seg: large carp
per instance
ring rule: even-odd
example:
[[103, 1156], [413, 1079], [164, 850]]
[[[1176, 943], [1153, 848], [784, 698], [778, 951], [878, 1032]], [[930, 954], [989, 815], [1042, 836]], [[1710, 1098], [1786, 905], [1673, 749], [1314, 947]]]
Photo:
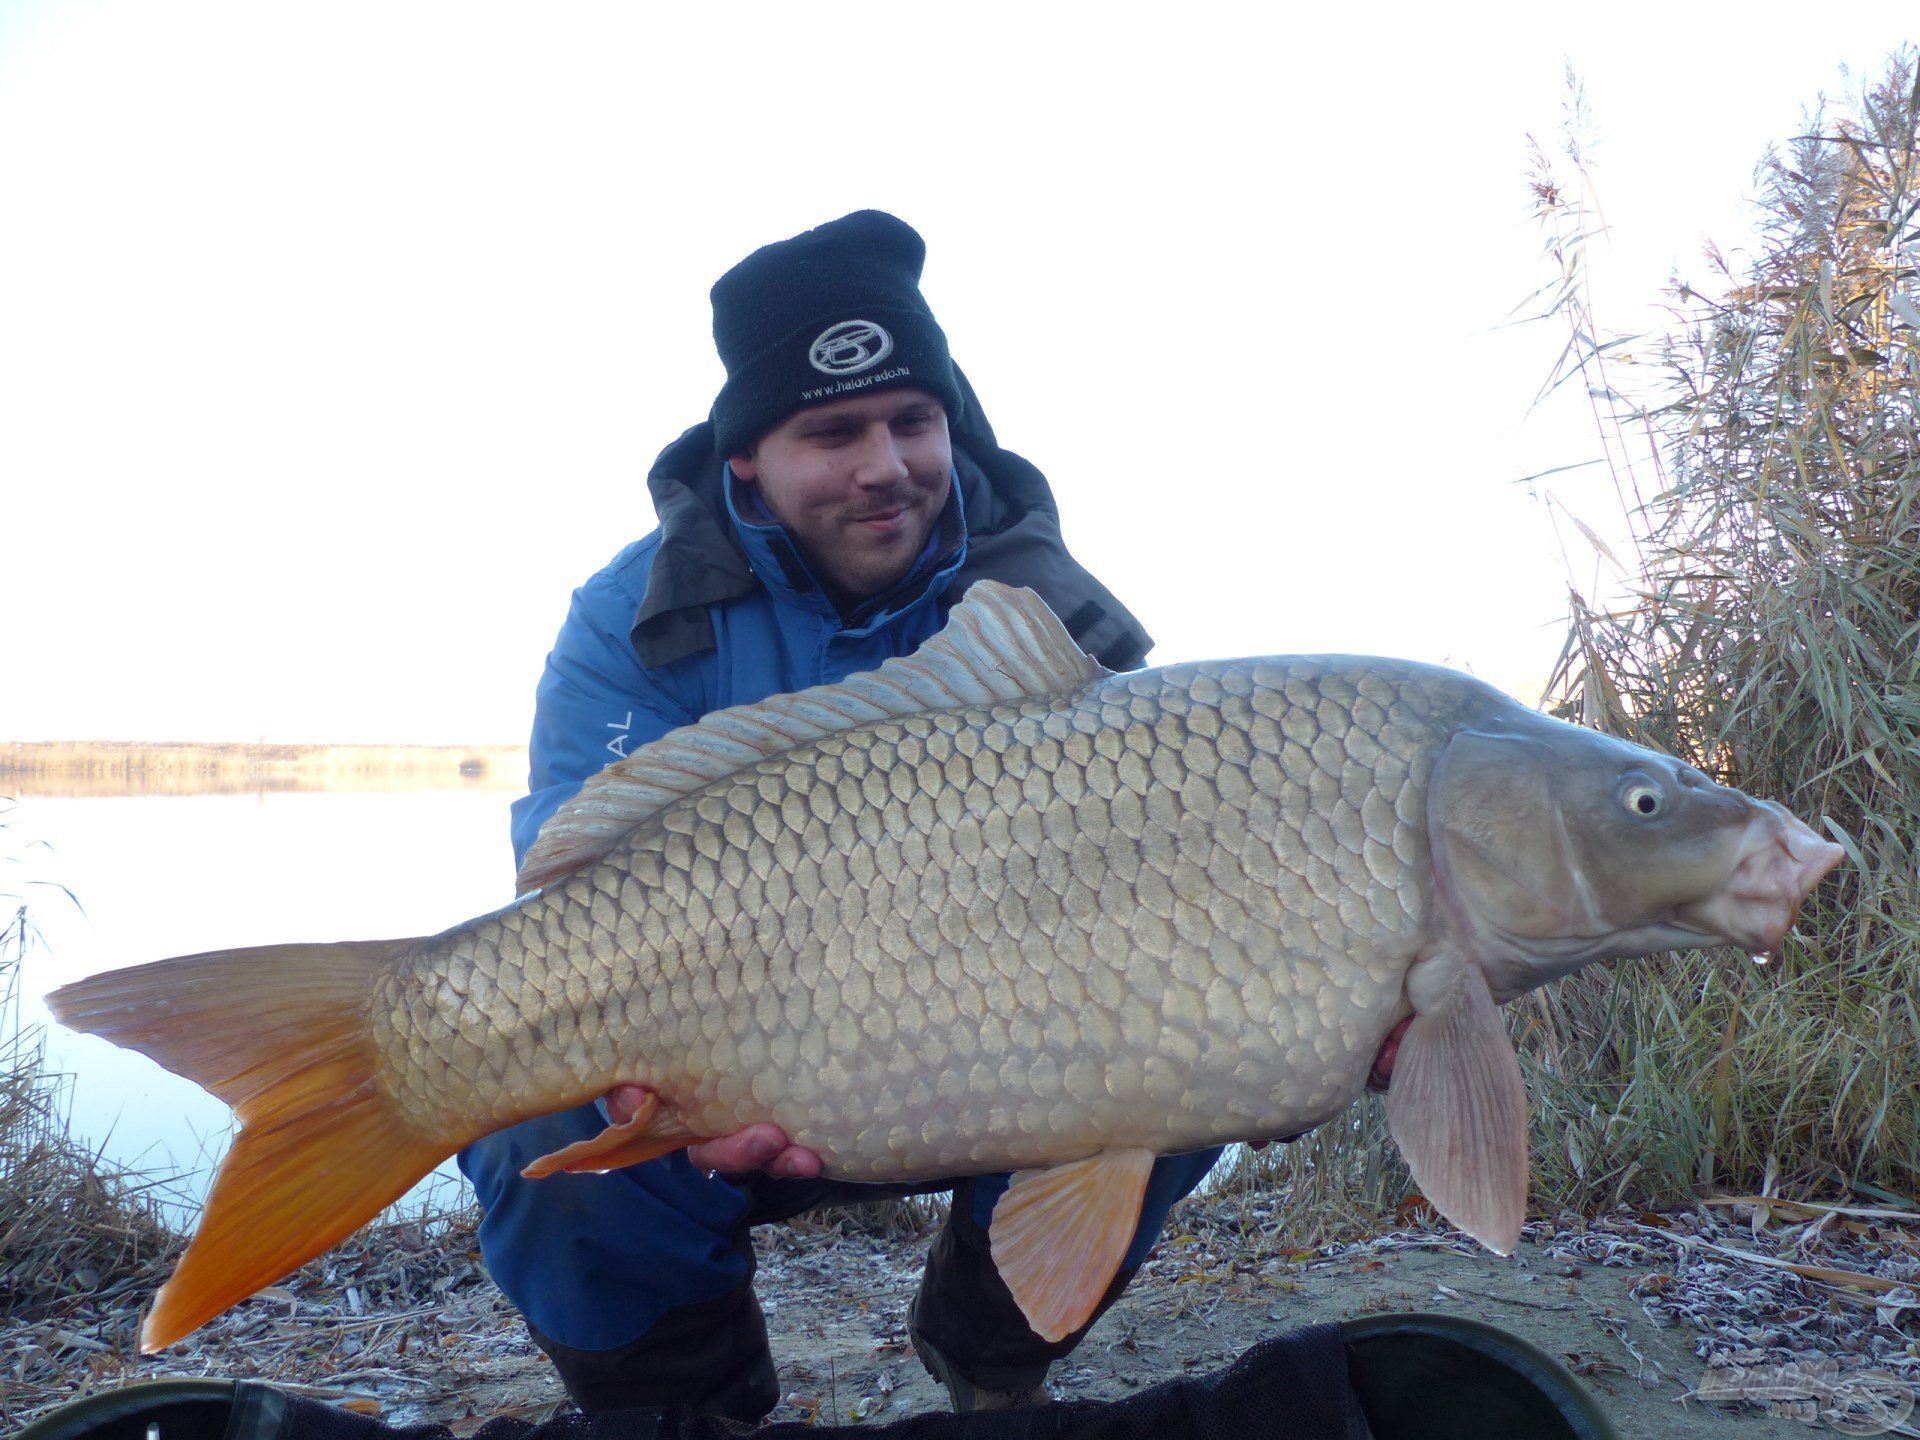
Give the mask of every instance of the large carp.
[[1113, 675], [1082, 654], [1037, 596], [982, 582], [921, 651], [844, 682], [714, 714], [610, 766], [553, 818], [527, 858], [516, 903], [430, 938], [255, 948], [184, 957], [87, 979], [50, 997], [60, 1021], [142, 1051], [232, 1104], [242, 1121], [190, 1248], [144, 1324], [143, 1346], [159, 1348], [333, 1245], [461, 1146], [499, 1128], [636, 1083], [652, 1093], [635, 1119], [536, 1164], [528, 1173], [612, 1168], [770, 1120], [844, 1180], [891, 1182], [1018, 1169], [990, 1231], [996, 1263], [1037, 1333], [1058, 1338], [1085, 1322], [1124, 1255], [1155, 1155], [1301, 1132], [1341, 1112], [1390, 1058], [1390, 1127], [1422, 1189], [1444, 1215], [1497, 1251], [1513, 1247], [1525, 1213], [1525, 1092], [1496, 1004], [1593, 961], [1703, 944], [1774, 951], [1807, 892], [1843, 853], [1788, 814], [1655, 753], [1541, 716], [1463, 674], [1396, 660], [1313, 655], [1198, 663]]

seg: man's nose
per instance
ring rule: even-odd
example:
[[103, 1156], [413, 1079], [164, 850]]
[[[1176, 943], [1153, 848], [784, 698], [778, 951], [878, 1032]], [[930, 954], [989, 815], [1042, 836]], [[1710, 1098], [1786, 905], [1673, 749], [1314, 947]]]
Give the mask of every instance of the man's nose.
[[896, 485], [911, 475], [889, 425], [874, 425], [862, 438], [853, 473], [855, 482], [864, 486]]

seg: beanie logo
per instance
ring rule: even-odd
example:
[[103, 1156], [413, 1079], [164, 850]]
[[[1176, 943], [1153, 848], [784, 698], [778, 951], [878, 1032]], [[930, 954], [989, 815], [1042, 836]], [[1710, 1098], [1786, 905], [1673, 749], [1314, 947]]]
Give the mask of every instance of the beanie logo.
[[864, 320], [850, 320], [830, 326], [811, 343], [809, 359], [814, 368], [828, 375], [841, 376], [859, 373], [882, 361], [893, 352], [894, 340], [887, 330], [875, 323]]

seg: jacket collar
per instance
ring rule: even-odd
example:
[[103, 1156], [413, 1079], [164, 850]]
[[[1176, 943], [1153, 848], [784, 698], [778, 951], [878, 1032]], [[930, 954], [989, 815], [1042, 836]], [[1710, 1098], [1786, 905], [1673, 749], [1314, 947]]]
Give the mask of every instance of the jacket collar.
[[[953, 436], [955, 513], [966, 538], [956, 560], [928, 577], [921, 592], [958, 595], [977, 579], [991, 578], [1037, 590], [1085, 650], [1116, 671], [1141, 665], [1153, 642], [1135, 617], [1066, 551], [1051, 490], [1040, 471], [1020, 456], [1000, 448], [968, 381], [955, 367], [965, 406]], [[652, 669], [712, 648], [716, 642], [708, 608], [750, 594], [759, 583], [728, 502], [725, 458], [716, 454], [711, 424], [704, 422], [689, 429], [659, 455], [647, 479], [661, 533], [644, 596], [635, 613], [630, 637], [642, 666]]]

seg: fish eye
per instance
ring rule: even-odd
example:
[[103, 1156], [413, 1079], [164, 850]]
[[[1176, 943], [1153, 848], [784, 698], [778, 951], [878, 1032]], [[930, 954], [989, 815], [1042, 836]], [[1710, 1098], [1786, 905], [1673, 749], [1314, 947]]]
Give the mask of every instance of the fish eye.
[[1645, 781], [1629, 784], [1623, 791], [1621, 797], [1622, 803], [1630, 813], [1642, 818], [1651, 818], [1658, 815], [1664, 807], [1664, 797], [1657, 787]]

